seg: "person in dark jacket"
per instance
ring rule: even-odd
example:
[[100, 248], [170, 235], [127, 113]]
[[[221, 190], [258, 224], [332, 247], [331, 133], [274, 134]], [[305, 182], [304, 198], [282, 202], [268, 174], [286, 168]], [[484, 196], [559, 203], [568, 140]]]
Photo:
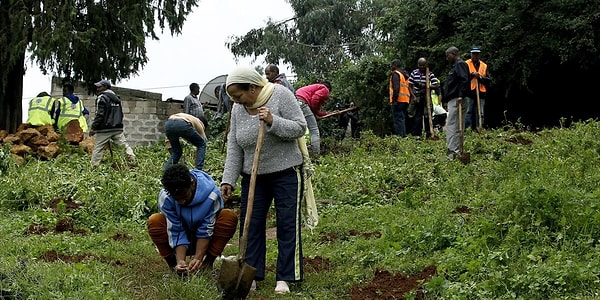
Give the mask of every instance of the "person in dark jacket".
[[[446, 50], [446, 58], [452, 65], [445, 87], [444, 99], [449, 99], [447, 104], [448, 110], [446, 128], [446, 134], [448, 154], [448, 158], [452, 159], [456, 158], [460, 148], [459, 123], [465, 124], [465, 119], [469, 104], [468, 101], [462, 101], [467, 97], [470, 90], [470, 77], [468, 65], [460, 58], [458, 48], [453, 46]], [[458, 107], [459, 102], [461, 105], [462, 120], [459, 120]]]
[[91, 158], [91, 162], [92, 166], [97, 166], [101, 162], [105, 147], [111, 140], [118, 145], [121, 145], [125, 147], [129, 161], [135, 160], [135, 156], [133, 150], [128, 144], [123, 133], [123, 115], [120, 97], [111, 90], [111, 83], [105, 79], [95, 83], [98, 95], [96, 101], [96, 113], [89, 133], [90, 137], [95, 135], [96, 143]]

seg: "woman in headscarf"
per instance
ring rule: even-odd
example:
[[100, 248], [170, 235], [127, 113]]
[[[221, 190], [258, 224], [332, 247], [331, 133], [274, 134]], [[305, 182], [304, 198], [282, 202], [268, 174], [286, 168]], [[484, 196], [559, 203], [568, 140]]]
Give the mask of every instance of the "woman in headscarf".
[[240, 67], [229, 73], [226, 82], [226, 90], [234, 104], [231, 111], [230, 130], [228, 134], [228, 146], [221, 188], [224, 199], [229, 199], [241, 174], [241, 214], [240, 223], [242, 228], [245, 221], [251, 170], [259, 129], [259, 120], [265, 121], [265, 136], [260, 158], [255, 190], [253, 210], [248, 237], [248, 243], [246, 251], [246, 262], [257, 269], [252, 289], [256, 289], [256, 282], [265, 279], [266, 242], [266, 227], [267, 213], [273, 199], [275, 204], [277, 227], [278, 253], [276, 273], [277, 283], [275, 293], [289, 293], [288, 282], [297, 282], [303, 280], [301, 230], [301, 202], [303, 190], [303, 173], [302, 169], [303, 157], [298, 146], [297, 139], [303, 136], [306, 130], [306, 121], [295, 97], [284, 86], [270, 83], [252, 68]]

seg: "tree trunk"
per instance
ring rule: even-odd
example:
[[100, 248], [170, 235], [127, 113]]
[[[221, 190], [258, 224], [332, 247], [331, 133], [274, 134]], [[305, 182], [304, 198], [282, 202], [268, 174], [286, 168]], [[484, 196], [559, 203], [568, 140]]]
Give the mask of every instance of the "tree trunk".
[[25, 49], [23, 49], [23, 53], [19, 57], [13, 66], [9, 66], [10, 69], [5, 83], [0, 81], [0, 130], [4, 129], [10, 133], [14, 133], [22, 122], [22, 110], [23, 84]]

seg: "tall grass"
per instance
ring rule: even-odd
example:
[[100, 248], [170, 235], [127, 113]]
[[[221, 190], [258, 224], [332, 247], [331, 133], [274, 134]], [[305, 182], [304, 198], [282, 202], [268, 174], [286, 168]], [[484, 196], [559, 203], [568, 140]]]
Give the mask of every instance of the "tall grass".
[[[472, 162], [468, 165], [446, 160], [444, 139], [434, 141], [377, 137], [367, 132], [358, 140], [325, 140], [324, 148], [331, 151], [319, 158], [313, 183], [322, 219], [315, 231], [303, 231], [304, 257], [320, 256], [331, 261], [331, 268], [319, 273], [307, 271], [304, 284], [293, 286], [291, 295], [274, 296], [275, 275], [271, 271], [252, 298], [311, 299], [350, 299], [350, 288], [371, 279], [376, 268], [413, 275], [429, 265], [437, 265], [438, 275], [423, 286], [427, 299], [597, 299], [600, 282], [600, 171], [600, 122], [575, 123], [570, 129], [549, 129], [534, 133], [510, 129], [489, 130], [483, 134], [467, 132], [465, 149], [471, 152]], [[137, 162], [129, 168], [122, 152], [117, 152], [96, 169], [89, 167], [89, 157], [77, 151], [68, 151], [52, 161], [29, 159], [17, 166], [3, 147], [0, 153], [0, 257], [0, 289], [3, 295], [24, 299], [219, 299], [215, 280], [209, 273], [181, 278], [168, 272], [145, 232], [145, 219], [155, 210], [161, 171], [168, 154], [161, 143], [136, 149]], [[51, 228], [62, 218], [73, 218], [76, 226], [88, 234], [61, 233], [25, 234], [31, 223]], [[218, 181], [221, 177], [224, 158], [219, 139], [209, 142], [205, 168]], [[65, 255], [91, 254], [90, 258], [74, 263], [60, 261], [48, 262], [41, 258], [49, 249]], [[82, 202], [82, 209], [52, 211], [47, 205], [55, 198], [68, 198]], [[267, 266], [274, 267], [276, 259], [276, 241], [271, 239], [268, 243]], [[380, 233], [380, 238], [349, 235], [350, 230], [366, 233]], [[185, 156], [191, 166], [193, 148], [187, 147]], [[226, 247], [224, 255], [236, 255], [237, 247]], [[128, 234], [130, 240], [113, 239], [116, 233]], [[323, 238], [334, 233], [338, 236], [334, 239]]]

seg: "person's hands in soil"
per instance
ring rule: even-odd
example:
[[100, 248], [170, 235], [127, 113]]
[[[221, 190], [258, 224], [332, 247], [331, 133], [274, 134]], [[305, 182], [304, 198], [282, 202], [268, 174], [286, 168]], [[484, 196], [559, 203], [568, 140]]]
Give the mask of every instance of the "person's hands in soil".
[[194, 258], [193, 258], [188, 266], [188, 271], [192, 273], [198, 270], [199, 270], [200, 267], [202, 262], [200, 259]]
[[175, 268], [176, 272], [179, 273], [187, 273], [188, 271], [188, 267], [185, 260], [178, 260], [177, 264]]

